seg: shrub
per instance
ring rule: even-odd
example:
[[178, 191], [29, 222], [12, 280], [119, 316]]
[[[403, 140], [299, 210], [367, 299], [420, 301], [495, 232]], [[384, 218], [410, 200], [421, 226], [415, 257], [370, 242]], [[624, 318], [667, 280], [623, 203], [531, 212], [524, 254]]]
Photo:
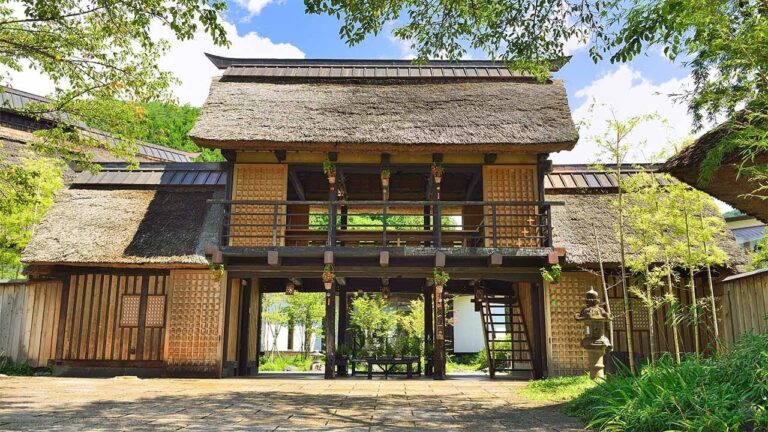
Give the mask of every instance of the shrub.
[[605, 382], [585, 392], [566, 406], [566, 412], [581, 418], [588, 423], [587, 427], [600, 430], [644, 431], [679, 430], [762, 430], [768, 427], [768, 334], [757, 335], [747, 335], [737, 342], [733, 349], [720, 357], [709, 359], [690, 357], [678, 365], [669, 357], [662, 358], [657, 364], [646, 366], [638, 377], [611, 376]]

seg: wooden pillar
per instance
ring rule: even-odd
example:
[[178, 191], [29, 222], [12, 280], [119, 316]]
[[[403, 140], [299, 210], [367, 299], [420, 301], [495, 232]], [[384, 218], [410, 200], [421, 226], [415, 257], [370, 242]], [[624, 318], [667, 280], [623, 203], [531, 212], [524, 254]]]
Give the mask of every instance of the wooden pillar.
[[[429, 352], [430, 347], [434, 353], [433, 313], [431, 289], [425, 286], [424, 291], [424, 333], [425, 352]], [[425, 367], [425, 375], [431, 375], [432, 373], [433, 358], [429, 357], [425, 355], [425, 360], [428, 364]]]
[[435, 380], [444, 380], [446, 375], [445, 364], [446, 360], [445, 345], [445, 311], [443, 297], [443, 287], [435, 285], [434, 290], [434, 296], [433, 300], [435, 320], [434, 325], [435, 330], [434, 337], [434, 352], [433, 356], [434, 372], [433, 376]]
[[325, 344], [326, 354], [325, 375], [325, 379], [333, 379], [335, 375], [335, 325], [336, 321], [335, 316], [335, 290], [332, 289], [325, 292], [326, 302], [325, 331]]
[[347, 340], [348, 314], [347, 291], [346, 286], [339, 286], [339, 302], [338, 309], [339, 313], [338, 336], [337, 335], [338, 346], [343, 347], [347, 357], [345, 360], [337, 362], [337, 374], [340, 376], [347, 376], [348, 359], [350, 354], [349, 349], [349, 344]]
[[547, 359], [545, 341], [545, 324], [544, 319], [545, 315], [544, 308], [544, 295], [543, 282], [540, 276], [531, 281], [530, 286], [531, 294], [533, 341], [533, 355], [534, 379], [539, 379], [544, 378], [547, 368]]
[[251, 280], [243, 280], [247, 283], [242, 284], [240, 299], [240, 316], [238, 336], [238, 365], [237, 376], [243, 376], [248, 375], [248, 347], [250, 335], [249, 333], [250, 311], [252, 284]]
[[257, 279], [251, 279], [252, 292], [255, 288], [257, 291], [256, 319], [255, 360], [254, 374], [258, 374], [261, 354], [262, 330], [262, 321], [263, 299], [263, 293], [260, 285]]

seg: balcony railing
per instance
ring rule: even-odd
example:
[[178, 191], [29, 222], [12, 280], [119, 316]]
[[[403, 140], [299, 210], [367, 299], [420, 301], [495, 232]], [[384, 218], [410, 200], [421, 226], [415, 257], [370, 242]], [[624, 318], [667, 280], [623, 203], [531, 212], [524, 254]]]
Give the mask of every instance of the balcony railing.
[[371, 246], [382, 247], [397, 247], [401, 246], [446, 248], [457, 247], [530, 248], [548, 247], [552, 245], [551, 206], [557, 203], [484, 201], [287, 201], [213, 200], [210, 204], [224, 207], [223, 245], [240, 247], [280, 247], [284, 246], [351, 247]]

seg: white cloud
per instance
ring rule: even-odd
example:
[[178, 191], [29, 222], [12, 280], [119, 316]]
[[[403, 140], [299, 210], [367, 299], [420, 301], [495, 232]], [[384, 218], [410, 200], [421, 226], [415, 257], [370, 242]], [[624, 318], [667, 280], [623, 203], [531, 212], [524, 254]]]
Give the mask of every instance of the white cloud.
[[268, 38], [260, 36], [253, 32], [240, 36], [234, 24], [224, 21], [224, 26], [231, 44], [230, 48], [216, 47], [210, 36], [201, 32], [195, 35], [193, 39], [180, 42], [175, 39], [171, 30], [167, 28], [156, 28], [152, 33], [171, 42], [171, 48], [160, 62], [161, 67], [174, 73], [180, 79], [181, 84], [174, 87], [174, 94], [179, 98], [180, 102], [199, 106], [204, 102], [207, 95], [211, 77], [221, 74], [204, 55], [205, 52], [233, 57], [278, 58], [303, 58], [305, 53], [290, 43], [274, 43]]
[[[248, 11], [248, 15], [245, 20], [256, 15], [260, 13], [263, 8], [270, 4], [276, 2], [273, 0], [234, 0], [237, 4]], [[277, 2], [282, 4], [282, 1]]]
[[[230, 48], [216, 47], [210, 36], [201, 31], [190, 40], [182, 41], [176, 40], [171, 30], [158, 24], [152, 27], [152, 34], [158, 39], [166, 39], [170, 41], [170, 49], [160, 61], [161, 68], [170, 71], [180, 80], [180, 84], [173, 86], [173, 93], [180, 102], [200, 106], [205, 101], [212, 77], [221, 74], [205, 56], [204, 52], [234, 57], [279, 58], [303, 58], [305, 53], [290, 43], [274, 43], [269, 39], [252, 32], [241, 36], [237, 32], [236, 26], [230, 22], [222, 21], [231, 44]], [[0, 69], [0, 74], [4, 74], [2, 84], [32, 93], [43, 95], [47, 95], [53, 92], [54, 88], [53, 82], [46, 76], [27, 67], [21, 72]]]
[[622, 65], [613, 71], [597, 79], [585, 87], [577, 91], [574, 96], [583, 102], [573, 110], [574, 120], [579, 124], [586, 122], [579, 132], [580, 138], [574, 150], [553, 154], [552, 159], [557, 163], [592, 163], [596, 161], [599, 151], [592, 137], [602, 134], [605, 130], [607, 121], [612, 120], [614, 113], [619, 120], [639, 115], [654, 113], [667, 121], [668, 125], [655, 121], [640, 125], [630, 137], [628, 142], [645, 144], [630, 155], [630, 161], [637, 162], [647, 161], [649, 157], [674, 143], [679, 143], [692, 134], [692, 120], [685, 104], [676, 101], [671, 95], [683, 93], [684, 89], [691, 84], [690, 78], [673, 79], [657, 84], [644, 77], [642, 73], [633, 69], [626, 65]]

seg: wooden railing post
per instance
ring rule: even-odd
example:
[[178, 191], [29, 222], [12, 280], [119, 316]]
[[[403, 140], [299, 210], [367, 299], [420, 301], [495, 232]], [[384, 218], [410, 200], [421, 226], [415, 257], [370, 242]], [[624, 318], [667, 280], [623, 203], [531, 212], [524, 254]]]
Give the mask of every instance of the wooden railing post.
[[388, 224], [387, 220], [388, 212], [388, 206], [386, 202], [385, 201], [383, 208], [383, 222], [382, 241], [382, 245], [383, 247], [387, 247], [387, 232]]
[[442, 233], [441, 216], [441, 206], [439, 202], [435, 202], [433, 205], [433, 219], [434, 241], [434, 248], [441, 248]]
[[278, 222], [278, 214], [279, 206], [276, 204], [274, 204], [273, 213], [273, 227], [272, 225], [273, 231], [272, 246], [277, 246], [277, 242]]
[[492, 227], [492, 237], [493, 247], [496, 248], [498, 244], [497, 221], [497, 208], [495, 203], [491, 205], [492, 211], [491, 221]]

